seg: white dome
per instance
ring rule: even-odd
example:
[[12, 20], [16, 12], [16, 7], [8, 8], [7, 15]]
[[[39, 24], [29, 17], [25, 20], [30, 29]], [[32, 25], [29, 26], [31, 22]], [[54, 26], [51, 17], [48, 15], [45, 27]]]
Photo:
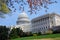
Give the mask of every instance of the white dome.
[[17, 25], [25, 24], [29, 24], [30, 22], [30, 21], [26, 13], [24, 12], [23, 12], [18, 16]]
[[22, 12], [19, 16], [19, 18], [25, 17], [28, 18], [27, 14], [24, 12]]

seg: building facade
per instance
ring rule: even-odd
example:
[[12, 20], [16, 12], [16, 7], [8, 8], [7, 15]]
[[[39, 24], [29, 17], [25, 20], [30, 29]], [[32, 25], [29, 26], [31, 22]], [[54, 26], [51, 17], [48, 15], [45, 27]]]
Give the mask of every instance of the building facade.
[[32, 26], [32, 32], [35, 33], [41, 32], [43, 34], [48, 30], [54, 27], [55, 26], [59, 26], [60, 24], [60, 15], [59, 15], [55, 13], [51, 13], [53, 14], [48, 14], [41, 16], [35, 18], [31, 20]]

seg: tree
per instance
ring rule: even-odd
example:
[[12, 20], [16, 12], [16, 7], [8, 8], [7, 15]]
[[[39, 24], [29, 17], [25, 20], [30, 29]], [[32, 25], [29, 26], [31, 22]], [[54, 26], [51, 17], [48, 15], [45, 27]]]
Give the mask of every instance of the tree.
[[14, 27], [10, 32], [9, 36], [11, 40], [12, 39], [19, 37], [18, 36], [17, 31]]
[[4, 18], [4, 16], [2, 15], [6, 14], [10, 12], [10, 10], [7, 4], [6, 3], [7, 0], [0, 0], [0, 17]]
[[[29, 9], [30, 14], [36, 13], [37, 9], [39, 12], [40, 8], [44, 7], [43, 8], [45, 8], [48, 9], [48, 7], [47, 6], [48, 4], [57, 3], [56, 1], [52, 1], [52, 0], [0, 0], [0, 2], [1, 4], [0, 5], [1, 5], [0, 9], [2, 7], [1, 11], [2, 10], [2, 12], [4, 12], [4, 13], [8, 13], [9, 11], [6, 11], [10, 9], [12, 11], [12, 8], [14, 8], [14, 12], [16, 12], [17, 9], [15, 8], [14, 3], [15, 3], [19, 5], [19, 9], [20, 11], [24, 11], [24, 9], [25, 8], [24, 5], [28, 5], [29, 7], [28, 8], [31, 8]], [[7, 7], [5, 8], [5, 7]], [[11, 8], [11, 7], [13, 7]], [[3, 6], [3, 7], [2, 6]]]
[[0, 40], [8, 40], [8, 34], [9, 28], [6, 28], [6, 26], [0, 26]]
[[13, 28], [11, 31], [9, 37], [10, 35], [10, 39], [13, 38], [14, 39], [15, 38], [24, 36], [23, 33], [23, 31], [19, 28]]

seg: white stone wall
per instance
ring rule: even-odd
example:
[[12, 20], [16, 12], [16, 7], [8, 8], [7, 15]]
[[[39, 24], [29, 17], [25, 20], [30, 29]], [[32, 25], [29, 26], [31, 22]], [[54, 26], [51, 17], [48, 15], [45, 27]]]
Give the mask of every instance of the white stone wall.
[[56, 26], [60, 25], [60, 16], [55, 15], [55, 18]]
[[50, 16], [50, 28], [52, 28], [52, 26], [59, 26], [60, 24], [60, 16], [58, 15], [52, 15], [54, 16]]

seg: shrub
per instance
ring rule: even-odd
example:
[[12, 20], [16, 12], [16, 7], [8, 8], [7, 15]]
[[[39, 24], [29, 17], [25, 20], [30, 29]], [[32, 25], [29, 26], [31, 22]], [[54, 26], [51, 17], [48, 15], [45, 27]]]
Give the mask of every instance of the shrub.
[[52, 30], [48, 30], [47, 29], [46, 34], [52, 34], [54, 32]]
[[37, 36], [39, 34], [35, 33], [34, 32], [33, 36]]
[[24, 33], [27, 35], [25, 36], [32, 36], [32, 34], [33, 33], [29, 32]]

